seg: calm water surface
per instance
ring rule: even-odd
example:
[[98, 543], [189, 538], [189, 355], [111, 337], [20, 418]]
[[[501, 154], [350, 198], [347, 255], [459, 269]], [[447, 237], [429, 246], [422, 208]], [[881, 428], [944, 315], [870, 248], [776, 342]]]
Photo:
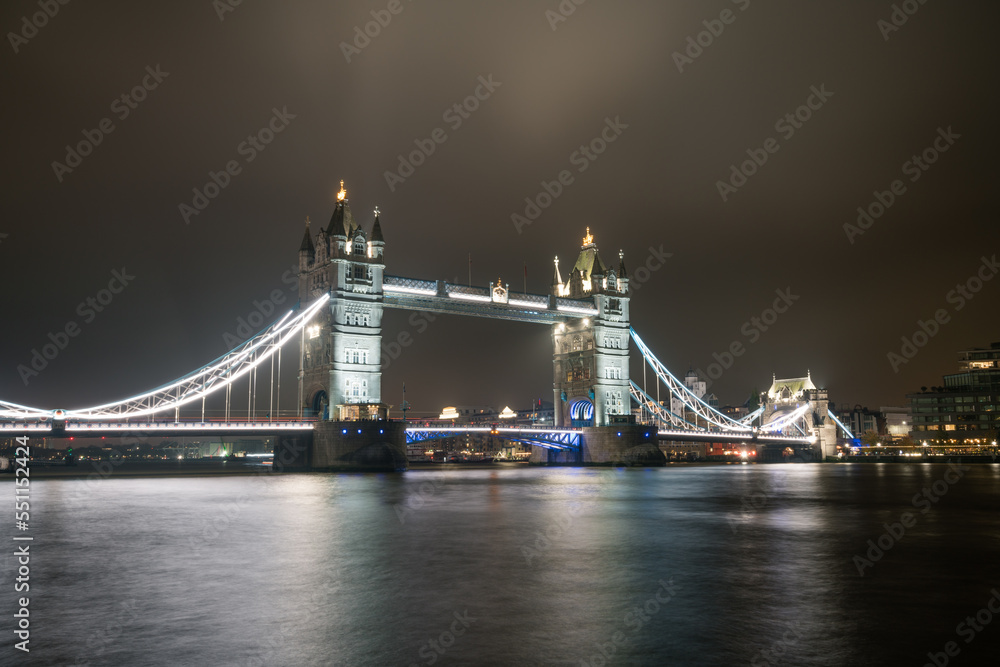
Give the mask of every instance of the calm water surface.
[[[1000, 616], [966, 643], [955, 626], [984, 607], [1000, 578], [1000, 465], [975, 465], [950, 485], [942, 464], [680, 466], [646, 470], [505, 468], [378, 475], [42, 480], [33, 482], [32, 651], [27, 661], [6, 645], [1, 663], [49, 665], [583, 665], [923, 665], [950, 640], [961, 647], [953, 665], [997, 664]], [[917, 522], [861, 576], [854, 559], [908, 510]], [[913, 504], [913, 496], [936, 482], [947, 491], [937, 503]], [[4, 554], [4, 581], [14, 577], [11, 559]]]

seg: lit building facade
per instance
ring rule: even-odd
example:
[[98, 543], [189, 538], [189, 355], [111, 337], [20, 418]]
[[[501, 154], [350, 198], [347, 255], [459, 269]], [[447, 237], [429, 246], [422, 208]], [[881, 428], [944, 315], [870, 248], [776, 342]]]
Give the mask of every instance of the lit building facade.
[[912, 437], [916, 440], [941, 443], [974, 441], [980, 444], [990, 444], [997, 439], [997, 433], [1000, 428], [1000, 349], [1000, 343], [993, 343], [990, 349], [973, 349], [959, 352], [959, 373], [943, 376], [943, 386], [933, 387], [929, 390], [907, 395], [911, 402], [913, 426]]
[[627, 420], [631, 416], [629, 369], [630, 326], [629, 317], [629, 279], [621, 251], [617, 269], [608, 267], [601, 258], [594, 237], [588, 228], [578, 257], [564, 282], [556, 257], [551, 290], [552, 296], [576, 299], [592, 298], [598, 314], [553, 326], [554, 414], [555, 426], [606, 426], [619, 419]]
[[985, 370], [1000, 369], [1000, 342], [994, 342], [989, 349], [975, 348], [959, 352], [959, 371]]
[[[836, 456], [838, 452], [837, 427], [833, 419], [829, 418], [829, 398], [827, 389], [816, 387], [811, 378], [809, 370], [806, 377], [779, 379], [773, 376], [772, 384], [761, 398], [765, 409], [761, 417], [760, 424], [767, 424], [802, 408], [808, 404], [813, 408], [802, 415], [806, 426], [803, 435], [814, 435], [816, 439], [813, 449], [816, 456], [822, 459]], [[785, 427], [784, 431], [791, 435], [793, 429]]]
[[839, 408], [835, 410], [838, 418], [858, 439], [868, 433], [874, 433], [880, 435], [886, 435], [884, 416], [879, 412], [869, 409], [856, 404], [853, 408]]
[[331, 295], [330, 307], [321, 312], [304, 331], [300, 365], [300, 397], [303, 413], [328, 420], [347, 421], [387, 418], [387, 407], [381, 400], [381, 361], [382, 287], [384, 272], [384, 242], [377, 207], [370, 232], [366, 232], [355, 220], [351, 212], [346, 192], [342, 182], [330, 223], [313, 238], [307, 220], [305, 234], [299, 252], [299, 295], [302, 308], [327, 293]]
[[911, 409], [907, 407], [879, 407], [884, 421], [884, 433], [891, 438], [900, 438], [908, 436], [913, 426], [912, 413]]

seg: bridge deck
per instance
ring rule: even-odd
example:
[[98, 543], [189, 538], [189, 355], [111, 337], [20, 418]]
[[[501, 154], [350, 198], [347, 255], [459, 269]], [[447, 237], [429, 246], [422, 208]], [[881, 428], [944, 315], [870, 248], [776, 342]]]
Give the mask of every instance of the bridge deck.
[[[314, 422], [305, 421], [221, 422], [91, 422], [68, 421], [64, 424], [49, 422], [0, 422], [0, 436], [61, 437], [91, 437], [153, 434], [167, 436], [243, 435], [307, 432], [312, 430]], [[406, 442], [418, 442], [454, 436], [460, 434], [496, 434], [506, 439], [544, 446], [562, 448], [579, 446], [581, 429], [516, 427], [483, 427], [469, 426], [430, 427], [410, 426], [406, 427]], [[812, 438], [765, 435], [761, 434], [694, 431], [690, 430], [659, 430], [658, 439], [665, 441], [717, 442], [803, 445], [812, 443]]]
[[508, 292], [505, 288], [499, 294], [488, 288], [451, 284], [444, 281], [429, 281], [390, 276], [385, 276], [383, 283], [383, 303], [385, 307], [448, 314], [454, 314], [541, 324], [554, 324], [589, 316], [596, 316], [598, 312], [591, 300], [570, 299], [552, 296]]
[[313, 422], [173, 422], [74, 422], [68, 421], [64, 424], [49, 422], [14, 422], [0, 423], [0, 437], [5, 436], [26, 435], [30, 437], [95, 437], [128, 435], [141, 437], [145, 435], [182, 436], [267, 434], [305, 432], [313, 430]]

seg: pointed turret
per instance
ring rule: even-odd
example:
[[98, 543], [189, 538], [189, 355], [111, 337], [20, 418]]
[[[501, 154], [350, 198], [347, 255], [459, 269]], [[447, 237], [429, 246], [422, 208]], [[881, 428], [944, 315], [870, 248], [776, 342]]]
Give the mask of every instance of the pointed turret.
[[624, 262], [624, 254], [623, 250], [619, 250], [619, 263], [617, 281], [617, 291], [623, 294], [627, 294], [629, 291], [629, 278], [626, 266]]
[[338, 202], [332, 215], [326, 231], [330, 236], [341, 236], [346, 238], [346, 234], [344, 231], [344, 227], [343, 223], [344, 219], [344, 206], [342, 202]]
[[561, 287], [563, 282], [561, 276], [559, 269], [559, 259], [557, 255], [554, 260], [554, 272], [551, 286], [554, 288]]
[[310, 230], [310, 220], [307, 215], [306, 222], [306, 226], [302, 243], [300, 247], [300, 252], [305, 252], [309, 253], [310, 257], [314, 256], [315, 249]]
[[374, 210], [375, 217], [369, 237], [369, 257], [381, 260], [383, 256], [385, 244], [380, 222], [380, 212], [377, 205]]
[[338, 202], [332, 215], [327, 231], [329, 235], [334, 237], [349, 238], [353, 237], [354, 233], [360, 227], [354, 219], [347, 200]]
[[379, 243], [384, 245], [384, 239], [380, 224], [380, 212], [377, 205], [374, 212], [375, 214], [375, 218], [370, 236], [371, 243]]
[[307, 215], [306, 222], [306, 226], [303, 239], [299, 251], [299, 267], [301, 271], [306, 270], [315, 260], [315, 247], [312, 238], [310, 228], [310, 221]]
[[330, 222], [326, 231], [330, 236], [344, 238], [352, 238], [359, 225], [354, 221], [347, 198], [347, 193], [342, 180], [341, 183], [341, 188], [337, 195], [337, 204], [331, 218]]

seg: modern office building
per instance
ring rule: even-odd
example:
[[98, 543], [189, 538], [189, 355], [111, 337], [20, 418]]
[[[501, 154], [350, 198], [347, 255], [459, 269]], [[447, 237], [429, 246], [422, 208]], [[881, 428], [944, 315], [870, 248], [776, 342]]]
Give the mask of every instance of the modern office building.
[[989, 349], [975, 348], [959, 352], [959, 370], [962, 371], [1000, 369], [1000, 342], [993, 342]]
[[972, 349], [959, 352], [959, 373], [943, 376], [943, 385], [923, 390], [919, 393], [909, 394], [913, 415], [912, 437], [916, 440], [937, 444], [958, 443], [989, 444], [997, 439], [997, 432], [1000, 428], [1000, 343], [993, 343], [989, 349]]

